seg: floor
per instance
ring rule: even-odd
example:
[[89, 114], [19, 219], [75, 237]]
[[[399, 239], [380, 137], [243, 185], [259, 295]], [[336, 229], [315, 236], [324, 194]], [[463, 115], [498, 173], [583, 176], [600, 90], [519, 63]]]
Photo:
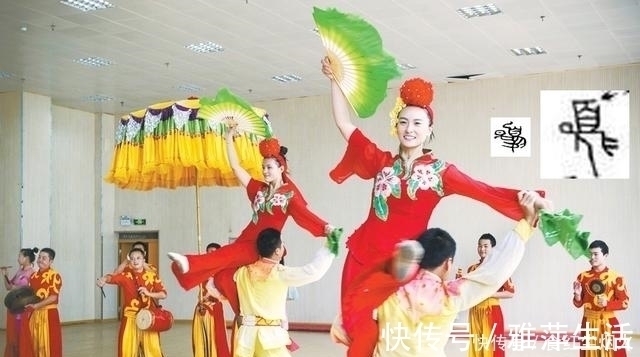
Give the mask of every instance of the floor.
[[[118, 327], [118, 321], [101, 322], [67, 325], [63, 326], [64, 352], [64, 357], [77, 357], [90, 355], [94, 357], [115, 357], [116, 335]], [[314, 357], [345, 356], [345, 349], [340, 345], [334, 344], [330, 339], [327, 333], [317, 332], [299, 332], [293, 331], [290, 336], [302, 347], [293, 354], [293, 357]], [[190, 323], [184, 322], [176, 322], [171, 330], [161, 334], [164, 357], [191, 357], [191, 330]], [[512, 348], [507, 348], [507, 355], [522, 357], [578, 357], [578, 350], [553, 350], [541, 342], [538, 342], [525, 351], [516, 351]], [[458, 340], [457, 343], [449, 342], [446, 351], [448, 357], [466, 357], [467, 353], [461, 350], [465, 345], [465, 341]], [[631, 343], [632, 348], [638, 342], [638, 348], [627, 352], [628, 357], [640, 357], [640, 344], [636, 338]], [[4, 351], [5, 341], [5, 331], [0, 329], [0, 351]], [[424, 353], [416, 356], [429, 356]]]

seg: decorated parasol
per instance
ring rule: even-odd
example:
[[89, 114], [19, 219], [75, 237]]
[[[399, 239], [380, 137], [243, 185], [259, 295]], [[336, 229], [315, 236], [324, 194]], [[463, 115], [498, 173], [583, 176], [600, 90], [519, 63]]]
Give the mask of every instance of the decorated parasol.
[[272, 136], [269, 122], [262, 115], [266, 116], [264, 111], [253, 107], [227, 89], [222, 89], [215, 98], [190, 98], [185, 100], [165, 102], [154, 104], [145, 109], [136, 111], [122, 117], [116, 129], [114, 154], [109, 171], [104, 178], [107, 182], [115, 184], [118, 188], [147, 191], [156, 188], [174, 189], [180, 187], [196, 187], [196, 212], [198, 251], [201, 251], [199, 188], [203, 186], [238, 186], [239, 184], [228, 163], [224, 136], [226, 129], [225, 120], [232, 120], [238, 124], [238, 136], [234, 141], [241, 164], [253, 178], [262, 178], [262, 157], [257, 146], [263, 138]]
[[368, 118], [374, 114], [378, 106], [385, 99], [388, 82], [392, 79], [401, 76], [396, 60], [382, 49], [382, 40], [377, 30], [370, 24], [356, 15], [343, 13], [335, 9], [328, 9], [324, 10], [314, 7], [313, 17], [330, 61], [333, 74], [336, 81], [347, 99], [359, 117]]

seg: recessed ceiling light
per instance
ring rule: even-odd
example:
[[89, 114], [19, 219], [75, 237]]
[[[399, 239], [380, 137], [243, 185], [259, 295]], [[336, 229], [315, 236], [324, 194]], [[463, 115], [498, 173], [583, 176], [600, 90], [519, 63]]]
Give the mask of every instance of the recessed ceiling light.
[[95, 95], [90, 95], [83, 98], [85, 101], [96, 102], [104, 102], [113, 100], [113, 98], [108, 96], [97, 94]]
[[527, 48], [518, 48], [510, 49], [510, 50], [513, 54], [517, 56], [521, 56], [526, 55], [524, 56], [545, 54], [547, 53], [543, 48], [539, 47], [529, 47]]
[[416, 69], [416, 66], [413, 65], [408, 63], [399, 63], [398, 66], [401, 70], [407, 70]]
[[101, 0], [61, 0], [60, 3], [75, 8], [84, 12], [97, 10], [101, 9], [111, 8], [115, 6], [107, 1]]
[[489, 16], [498, 14], [502, 12], [494, 3], [490, 3], [485, 5], [479, 5], [468, 7], [458, 8], [457, 12], [465, 18], [467, 19], [472, 17], [476, 17]]
[[0, 79], [7, 79], [15, 77], [15, 75], [11, 73], [3, 71], [0, 71]]
[[114, 64], [112, 61], [99, 57], [89, 57], [85, 58], [82, 58], [73, 60], [74, 62], [85, 65], [90, 66], [97, 67], [101, 67], [108, 66]]
[[193, 84], [182, 84], [177, 86], [176, 85], [176, 89], [186, 92], [199, 92], [203, 90], [204, 88], [201, 87]]
[[206, 42], [203, 42], [195, 44], [191, 44], [184, 47], [198, 53], [203, 53], [220, 52], [224, 51], [224, 48], [220, 45], [210, 41]]
[[294, 74], [286, 74], [282, 75], [276, 75], [272, 77], [271, 76], [272, 80], [277, 81], [283, 83], [297, 82], [302, 80], [303, 79], [299, 76]]

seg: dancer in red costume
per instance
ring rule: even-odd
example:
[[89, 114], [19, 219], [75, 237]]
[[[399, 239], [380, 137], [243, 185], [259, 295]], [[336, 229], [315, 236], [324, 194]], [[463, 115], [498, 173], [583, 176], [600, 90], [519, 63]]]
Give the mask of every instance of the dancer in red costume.
[[264, 182], [253, 179], [246, 170], [241, 167], [235, 149], [233, 141], [236, 130], [233, 124], [228, 131], [226, 138], [228, 159], [231, 167], [239, 181], [246, 189], [247, 195], [252, 204], [253, 214], [251, 221], [241, 233], [235, 242], [208, 254], [182, 256], [176, 253], [169, 253], [169, 257], [173, 260], [172, 270], [183, 288], [189, 290], [214, 275], [216, 286], [227, 299], [235, 312], [239, 313], [236, 287], [232, 277], [235, 270], [241, 266], [250, 264], [259, 259], [255, 244], [259, 232], [266, 228], [281, 230], [288, 218], [292, 217], [296, 223], [316, 237], [327, 236], [331, 234], [339, 234], [340, 230], [335, 228], [311, 212], [307, 207], [307, 203], [301, 193], [287, 174], [286, 147], [282, 147], [275, 138], [265, 139], [258, 146], [263, 157], [263, 168]]
[[[373, 179], [372, 204], [366, 221], [348, 238], [347, 245], [349, 251], [343, 267], [341, 301], [342, 327], [337, 319], [332, 328], [332, 335], [335, 340], [349, 345], [348, 356], [360, 357], [372, 355], [378, 336], [378, 328], [372, 317], [372, 310], [379, 305], [403, 283], [393, 281], [391, 274], [375, 274], [389, 267], [387, 263], [393, 257], [397, 244], [406, 239], [416, 239], [425, 228], [435, 207], [442, 198], [454, 194], [462, 195], [484, 203], [513, 220], [521, 220], [523, 215], [518, 203], [518, 190], [493, 187], [465, 175], [453, 165], [435, 157], [430, 150], [425, 150], [424, 146], [433, 136], [433, 112], [430, 106], [433, 97], [432, 84], [418, 78], [410, 79], [404, 83], [400, 90], [400, 96], [391, 115], [392, 130], [399, 140], [399, 150], [397, 154], [381, 149], [367, 138], [351, 121], [349, 110], [350, 106], [333, 76], [328, 58], [322, 59], [322, 71], [331, 81], [332, 107], [335, 124], [348, 144], [345, 154], [339, 163], [330, 173], [331, 178], [339, 184], [354, 175], [366, 180]], [[370, 282], [372, 273], [381, 277], [382, 281], [367, 290], [370, 298], [365, 306], [353, 303], [354, 288], [363, 281]]]

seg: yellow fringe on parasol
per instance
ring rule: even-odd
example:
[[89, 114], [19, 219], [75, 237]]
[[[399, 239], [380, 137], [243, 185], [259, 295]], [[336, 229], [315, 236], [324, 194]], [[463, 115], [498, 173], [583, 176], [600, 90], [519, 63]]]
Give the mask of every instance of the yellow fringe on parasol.
[[[158, 103], [122, 117], [116, 131], [116, 144], [111, 166], [104, 180], [121, 188], [139, 190], [150, 190], [154, 188], [174, 188], [188, 186], [238, 186], [239, 184], [227, 161], [226, 145], [224, 137], [225, 128], [221, 125], [216, 126], [210, 125], [208, 121], [198, 117], [199, 99], [188, 99], [182, 101]], [[234, 140], [241, 165], [255, 178], [262, 179], [262, 157], [259, 152], [258, 143], [262, 138], [254, 134], [242, 133]]]

